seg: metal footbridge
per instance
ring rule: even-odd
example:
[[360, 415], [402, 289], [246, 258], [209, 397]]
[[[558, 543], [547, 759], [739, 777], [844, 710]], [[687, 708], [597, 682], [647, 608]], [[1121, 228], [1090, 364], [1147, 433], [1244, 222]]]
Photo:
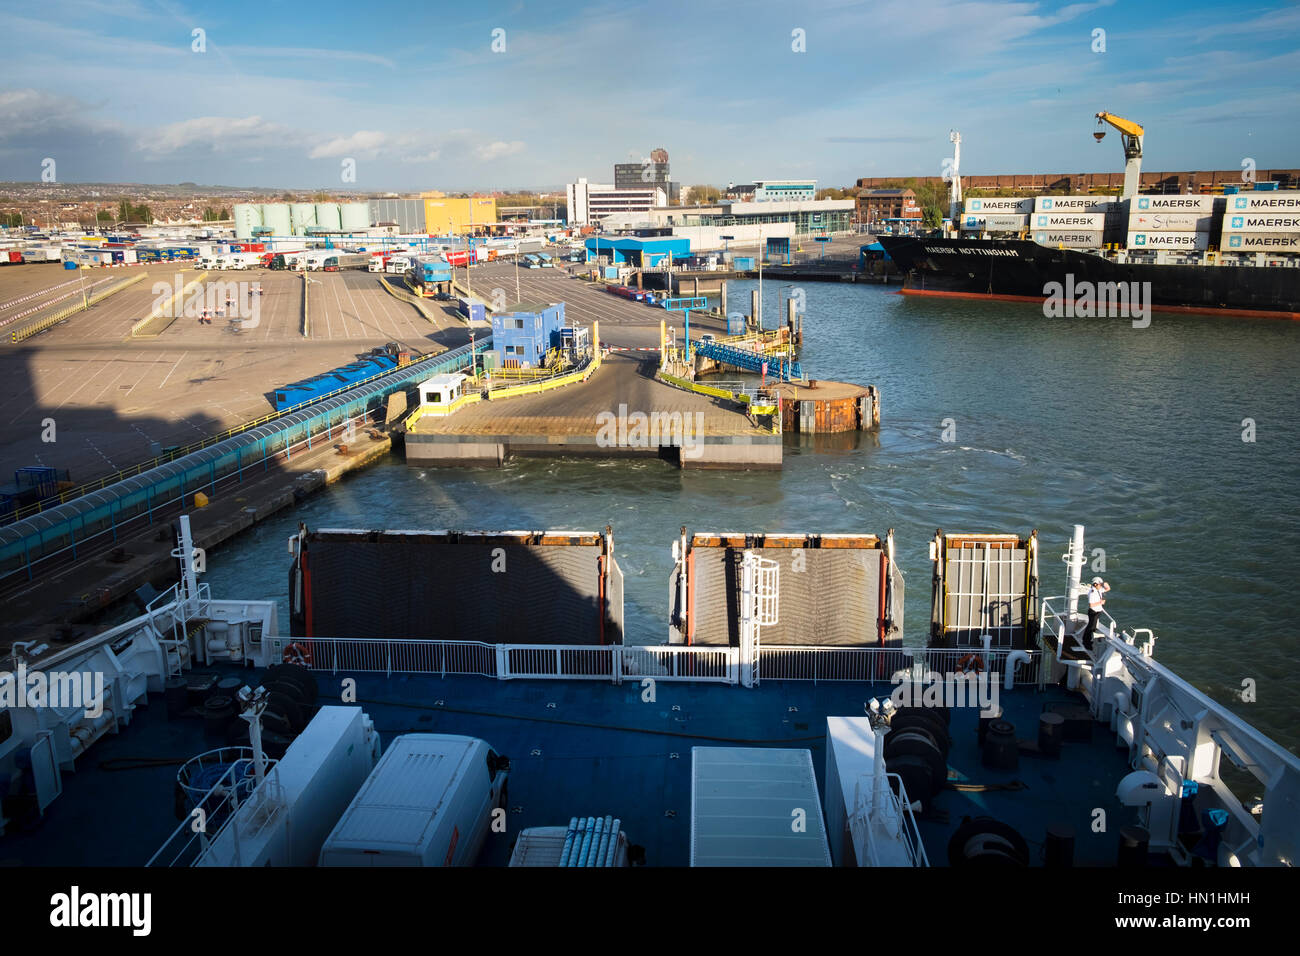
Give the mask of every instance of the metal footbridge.
[[767, 355], [711, 341], [692, 344], [692, 350], [700, 356], [758, 374], [763, 374], [765, 364], [768, 374], [785, 381], [800, 380], [804, 378], [799, 361], [791, 358]]

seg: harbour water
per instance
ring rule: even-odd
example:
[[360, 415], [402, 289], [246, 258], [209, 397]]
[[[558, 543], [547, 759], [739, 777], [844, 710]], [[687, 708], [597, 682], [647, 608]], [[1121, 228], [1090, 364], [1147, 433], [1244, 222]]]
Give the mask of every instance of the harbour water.
[[[287, 539], [301, 519], [313, 528], [585, 529], [613, 525], [619, 562], [625, 572], [628, 642], [666, 641], [670, 544], [678, 529], [881, 533], [894, 527], [907, 584], [906, 634], [911, 644], [926, 640], [931, 565], [926, 552], [934, 531], [1041, 532], [1043, 595], [1062, 593], [1066, 567], [1060, 562], [1073, 522], [1086, 524], [1091, 566], [1113, 584], [1107, 607], [1123, 626], [1155, 629], [1158, 658], [1293, 751], [1300, 751], [1300, 690], [1293, 678], [1300, 653], [1300, 627], [1288, 611], [1300, 544], [1300, 323], [1154, 313], [1147, 329], [1121, 319], [1048, 319], [1033, 305], [905, 298], [894, 287], [806, 283], [803, 364], [811, 376], [880, 386], [883, 412], [879, 433], [787, 441], [781, 473], [684, 472], [659, 461], [515, 460], [498, 470], [420, 470], [394, 457], [260, 525], [210, 556], [208, 579], [217, 595], [278, 599], [287, 625]], [[766, 324], [782, 316], [780, 283], [764, 281]], [[749, 304], [750, 282], [730, 286], [731, 302]], [[1242, 701], [1243, 681], [1253, 681], [1254, 702]]]

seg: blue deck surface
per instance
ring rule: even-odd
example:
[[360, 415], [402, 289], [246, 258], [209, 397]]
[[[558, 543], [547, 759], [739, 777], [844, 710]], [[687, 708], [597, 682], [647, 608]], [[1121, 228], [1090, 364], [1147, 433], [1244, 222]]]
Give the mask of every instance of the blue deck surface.
[[[731, 745], [808, 748], [812, 751], [819, 787], [824, 792], [826, 715], [862, 716], [864, 701], [889, 695], [890, 684], [771, 681], [754, 690], [717, 684], [658, 682], [654, 702], [642, 701], [643, 688], [635, 682], [499, 680], [483, 678], [358, 674], [357, 701], [374, 720], [385, 746], [397, 735], [410, 732], [456, 733], [481, 737], [510, 759], [508, 833], [489, 835], [479, 864], [505, 865], [517, 833], [527, 827], [564, 825], [576, 814], [618, 816], [631, 843], [644, 845], [647, 865], [685, 866], [689, 860], [691, 746]], [[0, 838], [0, 861], [36, 865], [143, 865], [178, 824], [173, 811], [175, 766], [108, 772], [99, 764], [115, 758], [189, 757], [218, 745], [204, 739], [201, 720], [168, 720], [160, 698], [152, 698], [121, 734], [102, 738], [64, 778], [64, 793], [49, 807], [45, 824], [37, 831]], [[1016, 827], [1028, 841], [1036, 865], [1047, 825], [1069, 823], [1076, 830], [1076, 865], [1114, 865], [1120, 826], [1136, 821], [1133, 810], [1119, 806], [1113, 794], [1127, 768], [1106, 727], [1095, 726], [1091, 743], [1066, 743], [1061, 759], [1022, 756], [1016, 772], [998, 772], [982, 768], [976, 743], [977, 710], [952, 711], [950, 777], [985, 784], [1024, 783], [1024, 790], [942, 793], [934, 804], [949, 820], [920, 823], [931, 865], [947, 866], [947, 840], [964, 815], [992, 815]], [[1077, 698], [1058, 688], [1003, 693], [1000, 705], [1022, 739], [1036, 736], [1037, 717], [1045, 703]], [[319, 673], [320, 704], [338, 699], [341, 675]], [[1094, 807], [1106, 810], [1106, 832], [1092, 832]]]

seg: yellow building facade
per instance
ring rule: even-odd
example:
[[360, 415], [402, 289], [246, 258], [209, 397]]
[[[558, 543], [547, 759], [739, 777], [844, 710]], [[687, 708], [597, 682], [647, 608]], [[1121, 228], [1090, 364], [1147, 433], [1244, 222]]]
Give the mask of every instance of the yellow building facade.
[[469, 233], [486, 231], [487, 226], [498, 221], [495, 197], [480, 197], [460, 198], [441, 196], [435, 197], [424, 194], [426, 232], [432, 235], [461, 235]]

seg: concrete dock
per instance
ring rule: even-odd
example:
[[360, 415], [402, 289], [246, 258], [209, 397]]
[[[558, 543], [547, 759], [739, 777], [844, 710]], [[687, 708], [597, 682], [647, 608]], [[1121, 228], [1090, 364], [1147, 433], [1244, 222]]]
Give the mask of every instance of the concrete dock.
[[444, 417], [422, 417], [405, 436], [407, 461], [418, 465], [499, 465], [508, 455], [660, 456], [688, 468], [780, 468], [782, 460], [782, 436], [756, 424], [732, 403], [676, 388], [654, 379], [655, 360], [640, 360], [628, 354], [611, 353], [585, 383], [569, 385], [542, 394], [475, 403]]

